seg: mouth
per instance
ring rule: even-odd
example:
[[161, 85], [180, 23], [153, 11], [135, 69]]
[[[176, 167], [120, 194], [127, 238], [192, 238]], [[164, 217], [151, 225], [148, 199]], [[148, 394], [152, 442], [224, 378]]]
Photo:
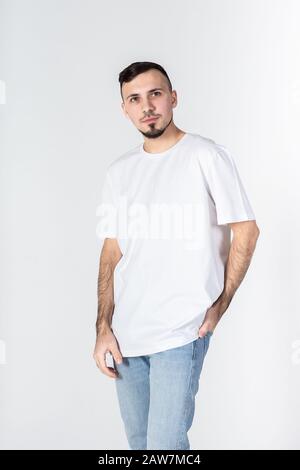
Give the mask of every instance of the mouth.
[[157, 117], [152, 117], [154, 118], [149, 118], [145, 120], [144, 120], [141, 122], [148, 123], [153, 122], [157, 120], [159, 118]]

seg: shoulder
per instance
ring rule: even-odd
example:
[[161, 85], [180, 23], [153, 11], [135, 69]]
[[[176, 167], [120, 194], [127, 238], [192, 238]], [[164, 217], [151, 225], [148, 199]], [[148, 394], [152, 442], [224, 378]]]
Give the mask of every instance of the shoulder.
[[119, 176], [122, 176], [122, 174], [131, 163], [135, 161], [138, 155], [140, 147], [141, 144], [138, 144], [138, 145], [132, 148], [113, 160], [107, 165], [106, 169], [106, 173], [113, 179]]
[[205, 167], [206, 166], [215, 165], [222, 162], [224, 163], [231, 164], [233, 160], [231, 153], [227, 147], [217, 142], [211, 138], [194, 133], [190, 133], [191, 135], [191, 143], [195, 151], [198, 160], [201, 165]]

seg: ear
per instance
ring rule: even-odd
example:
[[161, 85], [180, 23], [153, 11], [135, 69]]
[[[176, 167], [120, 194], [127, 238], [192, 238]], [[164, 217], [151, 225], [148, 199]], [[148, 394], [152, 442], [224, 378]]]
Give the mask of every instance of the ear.
[[175, 108], [176, 107], [178, 102], [177, 98], [177, 94], [176, 90], [172, 90], [172, 108]]
[[126, 118], [127, 116], [128, 118], [128, 115], [125, 109], [125, 107], [124, 102], [121, 102], [121, 107], [123, 112]]

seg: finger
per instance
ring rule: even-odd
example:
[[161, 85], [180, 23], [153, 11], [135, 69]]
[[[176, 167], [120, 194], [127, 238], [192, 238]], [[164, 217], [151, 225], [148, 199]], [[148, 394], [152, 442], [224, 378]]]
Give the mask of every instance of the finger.
[[117, 371], [113, 368], [107, 366], [106, 364], [105, 357], [105, 353], [102, 355], [98, 356], [98, 361], [100, 370], [106, 375], [109, 377], [115, 378], [117, 375]]
[[205, 324], [201, 326], [198, 332], [198, 336], [201, 338], [202, 338], [206, 335], [208, 331], [208, 328]]
[[118, 348], [116, 347], [112, 347], [110, 351], [113, 357], [113, 358], [117, 364], [121, 364], [123, 360], [123, 358]]
[[[98, 355], [95, 355], [93, 356], [97, 366], [100, 370], [102, 372], [110, 377], [115, 378], [118, 376], [118, 371], [117, 371], [113, 368], [107, 366], [104, 358], [104, 368], [101, 360], [102, 356], [101, 357], [98, 352]], [[107, 372], [110, 371], [111, 373]]]

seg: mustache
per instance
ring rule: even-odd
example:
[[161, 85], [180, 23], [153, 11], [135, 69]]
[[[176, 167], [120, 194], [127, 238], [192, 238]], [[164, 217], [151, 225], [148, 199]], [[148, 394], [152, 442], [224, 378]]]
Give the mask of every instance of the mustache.
[[144, 120], [152, 118], [157, 118], [160, 116], [154, 115], [146, 115], [141, 119]]

